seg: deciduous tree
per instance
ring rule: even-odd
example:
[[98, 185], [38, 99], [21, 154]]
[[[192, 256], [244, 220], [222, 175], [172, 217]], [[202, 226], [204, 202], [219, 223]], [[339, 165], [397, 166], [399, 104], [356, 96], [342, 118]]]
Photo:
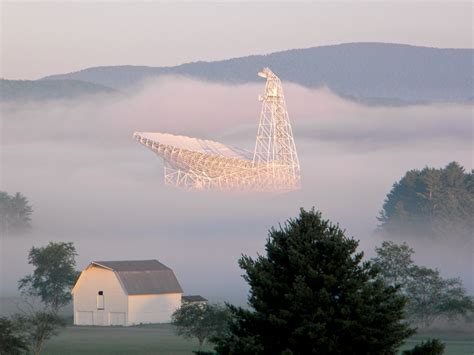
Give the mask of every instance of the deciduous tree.
[[388, 284], [392, 286], [402, 285], [406, 284], [410, 276], [414, 263], [412, 257], [415, 251], [405, 243], [401, 244], [397, 244], [391, 241], [384, 241], [381, 246], [375, 248], [377, 255], [372, 261], [379, 267], [384, 280]]
[[377, 256], [373, 259], [374, 265], [380, 269], [380, 276], [386, 284], [400, 288], [400, 292], [408, 299], [406, 310], [409, 319], [425, 327], [429, 326], [438, 318], [455, 319], [462, 316], [467, 317], [474, 309], [474, 301], [467, 294], [460, 279], [456, 278], [443, 279], [438, 270], [416, 265], [412, 258], [414, 251], [406, 243], [398, 245], [390, 241], [384, 241], [381, 247], [376, 248]]
[[5, 192], [0, 191], [0, 233], [7, 234], [14, 234], [23, 232], [29, 229], [33, 210], [25, 196], [18, 192], [12, 196]]
[[177, 334], [187, 338], [197, 338], [199, 343], [199, 348], [200, 350], [205, 341], [217, 336], [225, 330], [229, 316], [228, 310], [218, 305], [203, 303], [183, 305], [172, 314], [172, 322], [176, 327]]
[[29, 253], [28, 260], [35, 268], [32, 274], [26, 276], [19, 281], [19, 288], [24, 295], [39, 297], [44, 304], [55, 313], [63, 306], [67, 304], [71, 301], [71, 290], [79, 274], [75, 269], [76, 261], [75, 263], [76, 250], [73, 243], [57, 242], [50, 242], [46, 247], [32, 247]]
[[63, 319], [55, 313], [51, 312], [45, 312], [41, 311], [39, 312], [34, 312], [26, 316], [17, 316], [16, 322], [19, 324], [27, 338], [30, 348], [35, 355], [40, 355], [45, 342], [52, 337], [58, 334], [60, 329], [66, 325]]

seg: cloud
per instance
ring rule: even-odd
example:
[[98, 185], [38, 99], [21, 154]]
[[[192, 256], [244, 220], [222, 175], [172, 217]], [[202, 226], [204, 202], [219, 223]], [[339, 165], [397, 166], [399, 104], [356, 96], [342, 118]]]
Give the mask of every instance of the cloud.
[[[263, 89], [262, 85], [229, 86], [174, 78], [164, 78], [149, 82], [137, 93], [25, 104], [9, 104], [2, 107], [2, 138], [1, 190], [24, 192], [34, 205], [34, 230], [29, 236], [3, 239], [1, 263], [14, 271], [1, 273], [8, 292], [13, 292], [17, 279], [29, 271], [25, 254], [32, 245], [41, 245], [50, 240], [72, 240], [79, 251], [78, 266], [83, 267], [93, 259], [157, 258], [175, 269], [186, 292], [208, 295], [215, 300], [229, 300], [239, 303], [245, 302], [246, 287], [240, 276], [236, 260], [243, 252], [252, 255], [262, 251], [268, 229], [296, 215], [300, 207], [321, 209], [325, 217], [341, 224], [370, 253], [378, 239], [372, 234], [377, 222], [376, 217], [390, 188], [407, 170], [427, 166], [443, 166], [455, 159], [468, 169], [472, 169], [472, 105], [440, 105], [397, 107], [369, 107], [339, 98], [327, 90], [310, 90], [291, 84], [284, 86], [290, 117], [294, 130], [302, 168], [303, 190], [288, 194], [270, 195], [180, 191], [163, 186], [162, 163], [154, 154], [133, 140], [133, 131], [159, 131], [215, 140], [253, 150], [260, 108], [257, 98]], [[450, 266], [434, 254], [427, 262], [442, 269]], [[462, 264], [450, 268], [451, 274], [462, 274]], [[473, 291], [472, 281], [465, 279]]]

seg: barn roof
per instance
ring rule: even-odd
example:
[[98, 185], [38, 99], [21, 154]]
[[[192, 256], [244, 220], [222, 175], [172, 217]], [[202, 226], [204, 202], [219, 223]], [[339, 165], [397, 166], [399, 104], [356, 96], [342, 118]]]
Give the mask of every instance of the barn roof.
[[117, 276], [127, 294], [132, 295], [154, 294], [175, 293], [183, 293], [182, 289], [173, 271], [168, 267], [156, 260], [127, 260], [123, 261], [94, 261], [92, 264], [112, 270]]

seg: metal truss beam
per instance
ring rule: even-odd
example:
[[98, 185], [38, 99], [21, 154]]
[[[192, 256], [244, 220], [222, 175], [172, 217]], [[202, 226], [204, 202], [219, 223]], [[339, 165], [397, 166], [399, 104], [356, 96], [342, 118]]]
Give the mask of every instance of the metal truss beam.
[[262, 106], [253, 159], [229, 157], [213, 154], [208, 154], [154, 141], [143, 136], [138, 132], [134, 134], [135, 139], [153, 151], [163, 159], [165, 165], [164, 170], [165, 184], [189, 190], [202, 190], [206, 189], [225, 190], [272, 191], [288, 191], [300, 188], [300, 166], [280, 80], [270, 69], [266, 68], [258, 74], [267, 80], [264, 95], [260, 96]]

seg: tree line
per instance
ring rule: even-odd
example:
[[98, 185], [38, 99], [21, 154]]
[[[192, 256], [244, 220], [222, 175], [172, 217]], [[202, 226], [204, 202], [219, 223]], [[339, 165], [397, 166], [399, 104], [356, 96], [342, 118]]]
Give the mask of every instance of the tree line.
[[[211, 342], [217, 354], [297, 354], [326, 353], [395, 354], [402, 343], [419, 328], [429, 327], [436, 319], [472, 319], [474, 303], [458, 278], [443, 278], [438, 270], [416, 265], [413, 260], [414, 250], [408, 245], [384, 240], [376, 250], [376, 257], [366, 261], [362, 252], [358, 251], [358, 243], [335, 224], [322, 218], [321, 212], [301, 210], [299, 216], [269, 231], [264, 255], [253, 258], [244, 255], [238, 261], [250, 290], [247, 309], [231, 305], [205, 304], [184, 305], [173, 314], [173, 322], [179, 335], [196, 338], [200, 347], [206, 342]], [[379, 217], [381, 230], [385, 236], [402, 236], [438, 238], [454, 235], [465, 237], [472, 236], [473, 194], [473, 172], [467, 174], [458, 163], [452, 162], [442, 169], [428, 168], [410, 171], [398, 182], [394, 184], [384, 203]], [[38, 310], [34, 308], [10, 318], [0, 317], [0, 354], [20, 354], [30, 351], [40, 355], [45, 341], [59, 332], [65, 321], [58, 314], [59, 309], [71, 301], [71, 290], [79, 274], [75, 267], [76, 249], [72, 243], [51, 243], [42, 247], [32, 247], [28, 255], [28, 262], [35, 267], [33, 273], [19, 280], [19, 289], [25, 298], [41, 300], [42, 308]], [[26, 197], [19, 193], [12, 195], [0, 191], [0, 227], [3, 232], [16, 233], [29, 229], [33, 210]], [[444, 346], [438, 339], [430, 339], [405, 354], [442, 354]]]
[[[244, 278], [250, 287], [247, 309], [231, 305], [203, 304], [182, 305], [172, 316], [178, 335], [197, 338], [200, 346], [207, 341], [213, 343], [218, 354], [306, 354], [317, 353], [340, 354], [354, 353], [363, 354], [394, 354], [407, 338], [416, 332], [416, 326], [426, 327], [439, 317], [455, 319], [472, 315], [474, 308], [473, 298], [467, 295], [459, 279], [443, 279], [436, 270], [416, 265], [412, 258], [414, 252], [408, 245], [385, 241], [376, 250], [376, 257], [367, 261], [358, 249], [358, 243], [336, 224], [322, 218], [321, 213], [314, 210], [306, 211], [301, 209], [299, 216], [289, 220], [282, 227], [270, 229], [265, 248], [266, 253], [254, 259], [244, 255], [239, 260], [239, 266], [245, 271]], [[79, 276], [75, 260], [77, 253], [73, 243], [51, 242], [47, 246], [30, 248], [27, 261], [35, 268], [33, 272], [19, 280], [19, 289], [25, 298], [41, 300], [42, 309], [32, 309], [10, 318], [0, 317], [0, 354], [41, 353], [44, 343], [64, 326], [64, 320], [59, 315], [60, 308], [71, 301], [71, 290]], [[443, 344], [436, 340], [429, 340], [412, 351], [417, 354], [442, 354]], [[421, 352], [433, 348], [439, 352]]]
[[[346, 236], [344, 231], [328, 220], [323, 219], [320, 212], [301, 210], [299, 217], [288, 221], [282, 228], [270, 230], [266, 245], [266, 255], [261, 255], [254, 259], [245, 255], [238, 261], [250, 289], [247, 308], [238, 307], [228, 304], [223, 308], [218, 306], [184, 305], [174, 313], [173, 320], [180, 334], [189, 337], [198, 337], [200, 345], [206, 339], [214, 344], [218, 354], [395, 354], [402, 343], [420, 327], [427, 327], [438, 318], [454, 320], [463, 317], [467, 319], [474, 313], [474, 302], [472, 297], [468, 296], [460, 279], [442, 279], [438, 270], [416, 265], [412, 259], [414, 252], [408, 245], [385, 241], [376, 250], [376, 258], [364, 261], [356, 240]], [[445, 346], [437, 339], [430, 339], [403, 354], [442, 354]], [[220, 319], [220, 326], [213, 327], [208, 324], [211, 319]], [[222, 327], [222, 319], [227, 319], [227, 327]]]
[[421, 170], [410, 170], [397, 182], [393, 186], [386, 198], [379, 216], [380, 226], [381, 231], [390, 236], [417, 237], [436, 239], [441, 238], [451, 239], [457, 237], [468, 239], [472, 238], [474, 222], [473, 218], [474, 212], [474, 171], [468, 172], [457, 162], [451, 162], [446, 167], [439, 169], [427, 167]]

